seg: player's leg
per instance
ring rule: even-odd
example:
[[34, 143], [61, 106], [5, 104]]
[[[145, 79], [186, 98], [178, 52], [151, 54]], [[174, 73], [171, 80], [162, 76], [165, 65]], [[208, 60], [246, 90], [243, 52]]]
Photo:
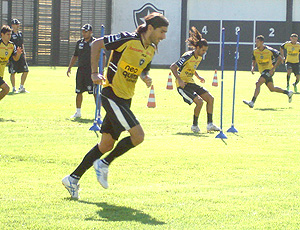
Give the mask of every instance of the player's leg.
[[289, 90], [289, 86], [290, 78], [292, 71], [292, 67], [290, 63], [286, 63], [285, 66], [286, 64], [287, 76], [287, 90]]
[[24, 85], [28, 75], [28, 72], [23, 72], [21, 76], [21, 79], [20, 88], [24, 88]]
[[256, 87], [254, 93], [254, 95], [251, 101], [249, 101], [243, 100], [243, 102], [249, 106], [251, 108], [255, 107], [254, 106], [254, 104], [260, 92], [260, 89], [261, 85], [265, 83], [266, 81], [266, 80], [263, 76], [264, 75], [260, 76], [260, 77], [256, 83]]
[[81, 109], [83, 100], [83, 93], [77, 93], [76, 98], [76, 107], [77, 109]]
[[196, 106], [194, 110], [193, 120], [193, 124], [191, 127], [191, 132], [192, 130], [195, 134], [196, 133], [200, 132], [200, 129], [198, 125], [198, 120], [201, 109], [203, 104], [203, 100], [201, 98], [195, 91], [194, 84], [188, 83], [184, 88], [178, 87], [177, 89], [178, 93], [182, 96], [183, 100], [190, 105], [194, 103], [193, 102], [197, 105]]
[[103, 133], [101, 138], [101, 142], [100, 143], [95, 145], [85, 156], [82, 161], [74, 171], [69, 175], [64, 178], [63, 178], [62, 182], [70, 194], [72, 198], [78, 199], [79, 197], [79, 181], [80, 179], [83, 175], [93, 164], [98, 158], [99, 160], [101, 156], [112, 149], [114, 145], [115, 141], [109, 133]]
[[8, 94], [10, 89], [8, 85], [6, 84], [2, 78], [1, 76], [0, 78], [0, 89], [1, 87], [0, 96], [0, 100], [1, 100]]
[[294, 92], [297, 93], [297, 84], [298, 84], [300, 79], [299, 68], [299, 63], [294, 63], [293, 66], [293, 74], [294, 72], [296, 79], [294, 84], [293, 82]]
[[21, 78], [20, 86], [19, 91], [21, 93], [23, 93], [28, 92], [25, 89], [24, 85], [28, 75], [29, 70], [28, 69], [28, 65], [23, 54], [22, 54], [19, 60], [20, 61], [15, 62], [15, 71], [19, 72], [17, 73], [22, 73]]
[[296, 75], [296, 79], [295, 83], [293, 83], [294, 88], [294, 92], [297, 93], [298, 93], [297, 88], [297, 84], [299, 83], [300, 79], [300, 74], [298, 74]]
[[[131, 134], [119, 141], [115, 147], [106, 157], [101, 160], [94, 161], [94, 166], [96, 173], [98, 182], [100, 183], [103, 188], [108, 188], [108, 184], [107, 180], [108, 174], [108, 166], [117, 158], [121, 156], [128, 151], [143, 142], [144, 138], [144, 132], [141, 126], [136, 118], [130, 109], [131, 100], [121, 100], [116, 97], [110, 87], [108, 87], [103, 89], [104, 95], [101, 96], [103, 106], [106, 111], [106, 116], [110, 121], [109, 125], [106, 125], [105, 118], [101, 127], [101, 132], [110, 133], [113, 139], [117, 140], [122, 132], [126, 130]], [[107, 97], [109, 94], [110, 98]], [[100, 147], [101, 150], [101, 144]]]
[[220, 128], [213, 124], [213, 112], [214, 98], [208, 91], [202, 94], [201, 93], [201, 98], [207, 103], [206, 107], [207, 115], [207, 131], [220, 131]]
[[268, 82], [266, 84], [270, 91], [273, 92], [282, 93], [287, 95], [289, 99], [289, 103], [290, 102], [292, 101], [293, 92], [292, 91], [288, 91], [276, 86], [275, 87], [272, 81]]
[[198, 125], [198, 119], [203, 105], [203, 101], [201, 97], [199, 95], [195, 95], [197, 96], [193, 99], [193, 101], [196, 105], [194, 109], [193, 122], [193, 126], [192, 124], [191, 130], [195, 133], [201, 132], [200, 131], [200, 129]]
[[76, 78], [76, 91], [75, 89], [76, 97], [76, 110], [75, 114], [70, 117], [71, 118], [80, 118], [81, 116], [81, 107], [83, 99], [83, 95], [82, 95], [85, 90], [86, 89], [84, 80], [81, 69], [79, 68], [77, 69]]
[[15, 85], [15, 73], [11, 73], [10, 78], [11, 83], [12, 87], [12, 92], [15, 93], [16, 92]]

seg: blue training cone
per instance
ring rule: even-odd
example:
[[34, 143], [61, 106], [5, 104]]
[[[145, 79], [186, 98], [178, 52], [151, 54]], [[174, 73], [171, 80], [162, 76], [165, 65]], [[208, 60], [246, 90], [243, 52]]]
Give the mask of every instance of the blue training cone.
[[220, 133], [214, 138], [227, 139], [227, 136], [222, 132], [224, 131], [220, 131]]
[[227, 131], [227, 132], [236, 133], [238, 132], [236, 128], [235, 128], [233, 124]]
[[98, 126], [97, 121], [94, 121], [93, 124], [89, 130], [94, 131], [100, 131], [100, 127]]

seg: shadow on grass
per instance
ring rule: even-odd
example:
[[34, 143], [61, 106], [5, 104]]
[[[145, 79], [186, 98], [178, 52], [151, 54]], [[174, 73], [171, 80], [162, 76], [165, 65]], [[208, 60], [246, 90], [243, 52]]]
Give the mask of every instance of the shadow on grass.
[[209, 137], [209, 135], [208, 134], [200, 133], [194, 133], [190, 132], [186, 133], [182, 132], [178, 132], [172, 135], [176, 135], [191, 136], [205, 137]]
[[0, 118], [0, 122], [17, 122], [15, 120], [9, 119], [8, 120], [6, 119]]
[[69, 120], [73, 122], [82, 123], [90, 123], [92, 125], [94, 121], [94, 119], [88, 119], [76, 118], [74, 119], [67, 119], [65, 120]]
[[282, 111], [287, 110], [293, 108], [291, 107], [288, 107], [284, 108], [256, 108], [253, 110], [266, 111]]
[[167, 223], [160, 221], [159, 221], [147, 214], [140, 210], [138, 210], [123, 206], [119, 206], [107, 204], [106, 202], [91, 202], [79, 200], [78, 202], [86, 204], [90, 204], [95, 205], [99, 208], [100, 208], [98, 212], [97, 213], [101, 219], [93, 218], [94, 217], [84, 219], [86, 220], [95, 221], [132, 221], [139, 222], [143, 224], [156, 225], [162, 225]]

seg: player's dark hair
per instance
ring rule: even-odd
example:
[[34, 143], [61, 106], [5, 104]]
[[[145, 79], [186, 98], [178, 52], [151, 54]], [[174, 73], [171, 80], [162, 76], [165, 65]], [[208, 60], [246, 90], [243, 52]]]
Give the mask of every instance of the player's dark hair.
[[201, 33], [193, 26], [189, 32], [190, 36], [186, 41], [187, 42], [189, 47], [195, 49], [199, 46], [199, 48], [202, 48], [204, 46], [208, 46], [207, 40], [203, 38], [202, 37]]
[[256, 38], [257, 40], [264, 41], [264, 36], [262, 35], [258, 35]]
[[4, 33], [10, 32], [13, 30], [9, 27], [11, 26], [5, 25], [4, 24], [1, 28], [1, 33], [6, 34]]
[[148, 28], [148, 25], [152, 25], [154, 29], [164, 26], [169, 26], [169, 22], [165, 16], [157, 12], [154, 12], [144, 17], [145, 23], [137, 27], [136, 32], [139, 34], [146, 32]]
[[292, 33], [290, 37], [297, 37], [298, 39], [298, 35], [295, 33], [293, 33], [293, 35]]

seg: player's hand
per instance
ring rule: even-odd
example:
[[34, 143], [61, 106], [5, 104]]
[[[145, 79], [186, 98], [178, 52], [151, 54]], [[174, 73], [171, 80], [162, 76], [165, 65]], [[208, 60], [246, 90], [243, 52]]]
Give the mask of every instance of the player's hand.
[[147, 74], [143, 80], [148, 88], [152, 85], [152, 78], [150, 78]]
[[282, 57], [281, 62], [281, 64], [284, 64], [285, 61], [285, 57]]
[[71, 72], [71, 68], [68, 68], [67, 72], [67, 76], [70, 77]]
[[254, 74], [254, 68], [252, 68], [251, 71], [252, 74]]
[[272, 68], [269, 72], [270, 76], [272, 76], [274, 74], [275, 70], [273, 69]]
[[23, 49], [19, 47], [17, 47], [16, 52], [17, 50], [17, 55], [21, 55], [23, 53]]
[[205, 79], [204, 78], [200, 78], [200, 82], [203, 83], [205, 83]]
[[105, 77], [102, 75], [98, 73], [92, 73], [91, 76], [91, 78], [94, 84], [97, 84], [102, 85], [105, 80]]
[[178, 79], [178, 83], [182, 89], [183, 88], [184, 88], [186, 84], [185, 82], [184, 82], [180, 79]]

